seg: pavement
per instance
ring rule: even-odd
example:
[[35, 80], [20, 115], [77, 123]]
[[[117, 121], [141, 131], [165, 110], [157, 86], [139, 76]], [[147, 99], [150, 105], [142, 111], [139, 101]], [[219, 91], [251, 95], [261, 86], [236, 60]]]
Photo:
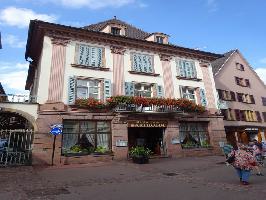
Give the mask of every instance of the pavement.
[[[155, 159], [151, 159], [149, 164], [140, 165], [131, 163], [130, 161], [113, 161], [105, 163], [98, 163], [86, 165], [68, 165], [60, 167], [26, 167], [0, 168], [0, 200], [79, 200], [145, 200], [212, 200], [228, 200], [233, 199], [246, 200], [261, 200], [266, 199], [266, 176], [256, 176], [254, 171], [250, 179], [250, 185], [246, 186], [241, 185], [233, 167], [227, 166], [223, 163], [225, 159], [221, 156], [209, 156], [207, 157], [167, 158]], [[266, 168], [262, 168], [262, 172], [266, 175]]]

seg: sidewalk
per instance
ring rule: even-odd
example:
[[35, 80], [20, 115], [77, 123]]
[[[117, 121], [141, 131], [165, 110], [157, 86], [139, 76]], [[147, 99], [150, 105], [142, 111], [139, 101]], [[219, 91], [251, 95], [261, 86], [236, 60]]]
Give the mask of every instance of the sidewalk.
[[[150, 160], [150, 164], [140, 165], [134, 164], [130, 162], [120, 162], [114, 161], [105, 165], [103, 163], [95, 166], [79, 165], [72, 165], [61, 167], [38, 168], [28, 167], [0, 169], [1, 187], [0, 200], [35, 199], [69, 199], [74, 200], [79, 199], [102, 200], [139, 199], [166, 200], [189, 199], [202, 199], [206, 200], [211, 199], [237, 199], [241, 200], [266, 199], [266, 176], [260, 177], [252, 175], [250, 180], [251, 186], [243, 186], [239, 184], [239, 181], [233, 168], [220, 163], [225, 160], [223, 157], [211, 156], [209, 157], [194, 157], [174, 159], [163, 158]], [[265, 167], [262, 172], [266, 174]]]

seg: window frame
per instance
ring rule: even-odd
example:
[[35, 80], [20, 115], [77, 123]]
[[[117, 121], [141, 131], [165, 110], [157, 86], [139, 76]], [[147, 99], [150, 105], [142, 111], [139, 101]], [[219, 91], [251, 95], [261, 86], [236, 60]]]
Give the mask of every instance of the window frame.
[[[116, 26], [111, 26], [111, 30], [110, 31], [112, 35], [121, 35], [121, 28], [115, 27]], [[117, 33], [117, 31], [118, 31], [118, 32]]]
[[[102, 93], [101, 95], [102, 83], [104, 81], [97, 79], [92, 79], [88, 78], [84, 79], [80, 78], [77, 78], [76, 83], [76, 99], [83, 99], [85, 98], [82, 98], [78, 97], [78, 88], [87, 88], [87, 97], [85, 99], [92, 98], [99, 100], [100, 100], [103, 95]], [[95, 88], [97, 87], [98, 89], [98, 95], [97, 93], [98, 98], [90, 97], [90, 88]], [[92, 81], [98, 81], [98, 86], [90, 86], [90, 83], [88, 87], [88, 83]], [[87, 82], [87, 86], [80, 85], [79, 87], [78, 83], [80, 81], [85, 81]]]
[[[63, 148], [64, 142], [64, 135], [78, 135], [78, 141], [84, 133], [82, 130], [81, 126], [82, 122], [90, 122], [95, 123], [94, 126], [94, 131], [92, 132], [86, 133], [94, 136], [94, 150], [101, 145], [98, 146], [98, 140], [97, 136], [101, 134], [107, 134], [108, 136], [108, 152], [105, 154], [107, 154], [111, 153], [112, 149], [112, 124], [110, 120], [79, 120], [67, 119], [63, 121], [63, 131], [61, 144], [61, 155], [66, 156], [74, 156], [82, 154], [83, 155], [89, 155], [93, 153], [94, 152], [86, 153], [72, 152], [68, 153], [64, 153], [64, 146]], [[75, 133], [69, 133], [65, 132], [65, 128], [66, 122], [77, 122], [78, 124], [78, 131]], [[107, 122], [109, 126], [109, 131], [106, 132], [102, 132], [98, 131], [98, 125], [97, 127], [98, 122]]]
[[236, 69], [240, 70], [241, 71], [245, 71], [244, 65], [240, 63], [236, 62]]
[[[149, 83], [136, 83], [135, 81], [134, 86], [134, 96], [141, 97], [150, 98], [154, 97], [153, 90], [153, 84]], [[150, 97], [144, 96], [144, 95], [142, 96], [141, 94], [146, 92], [150, 92]], [[136, 85], [137, 86], [140, 85], [141, 89], [139, 90], [136, 89]], [[145, 87], [146, 86], [150, 87], [150, 90], [146, 90], [144, 89]], [[140, 92], [140, 95], [136, 95], [136, 92]]]
[[[196, 88], [191, 87], [187, 86], [181, 86], [181, 92], [182, 98], [189, 99], [187, 100], [194, 101], [196, 103], [197, 103], [196, 92]], [[190, 97], [190, 95], [194, 96], [194, 99], [184, 97], [185, 94], [186, 96], [189, 95]], [[192, 94], [188, 92], [189, 90], [193, 91], [193, 94]], [[186, 91], [184, 94], [183, 89], [187, 90]]]
[[164, 44], [164, 37], [162, 36], [157, 36], [159, 35], [155, 36], [155, 41], [160, 44]]
[[[180, 122], [179, 129], [179, 137], [182, 149], [193, 148], [206, 148], [211, 147], [210, 142], [210, 137], [208, 127], [208, 123], [190, 122]], [[188, 139], [187, 142], [188, 143], [183, 143], [186, 138]], [[202, 139], [200, 135], [202, 132], [204, 135]], [[194, 140], [194, 145], [193, 142], [193, 141], [189, 140], [192, 139]], [[200, 125], [202, 129], [202, 130], [199, 129]], [[203, 142], [205, 143], [203, 146]], [[195, 129], [193, 128], [198, 127]], [[181, 138], [182, 136], [182, 140]]]

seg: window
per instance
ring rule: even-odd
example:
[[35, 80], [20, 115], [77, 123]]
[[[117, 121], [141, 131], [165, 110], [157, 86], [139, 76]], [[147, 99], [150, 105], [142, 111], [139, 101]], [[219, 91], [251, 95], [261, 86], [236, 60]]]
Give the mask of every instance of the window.
[[237, 93], [237, 98], [239, 102], [241, 102], [251, 104], [255, 104], [255, 100], [253, 95], [245, 94], [241, 93]]
[[192, 78], [197, 78], [197, 74], [196, 70], [195, 63], [194, 61], [181, 60], [177, 60], [176, 62], [177, 68], [177, 74], [179, 77]]
[[266, 112], [262, 112], [263, 117], [264, 121], [265, 123], [266, 121]]
[[63, 122], [63, 127], [62, 150], [62, 155], [75, 154], [89, 154], [100, 149], [103, 152], [107, 152], [111, 150], [111, 125], [110, 121], [75, 121], [67, 120]]
[[111, 34], [116, 35], [120, 35], [121, 29], [116, 27], [111, 27]]
[[235, 92], [231, 91], [229, 91], [217, 89], [218, 94], [219, 98], [219, 99], [223, 100], [232, 101], [236, 101], [236, 99]]
[[147, 97], [152, 97], [152, 88], [151, 84], [147, 85], [149, 84], [136, 83], [135, 86], [134, 96]]
[[223, 109], [222, 108], [221, 113], [224, 117], [224, 119], [230, 121], [234, 121], [238, 119], [238, 118], [237, 114], [239, 113], [234, 110], [230, 109]]
[[159, 43], [163, 44], [163, 42], [164, 38], [161, 36], [156, 36], [156, 42]]
[[181, 87], [181, 97], [184, 98], [188, 99], [192, 101], [196, 102], [195, 95], [195, 90], [194, 88], [186, 87]]
[[236, 63], [236, 68], [241, 71], [244, 71], [244, 65], [240, 64], [241, 63]]
[[153, 71], [153, 56], [140, 54], [132, 54], [132, 70], [138, 72], [153, 73], [154, 69]]
[[206, 123], [194, 123], [186, 122], [182, 122], [180, 123], [179, 132], [179, 136], [182, 148], [191, 148], [208, 147], [210, 146], [209, 141], [208, 128], [208, 124]]
[[107, 79], [103, 79], [103, 80], [87, 78], [88, 79], [81, 77], [70, 76], [68, 82], [68, 103], [70, 104], [74, 104], [76, 99], [79, 98], [84, 98], [82, 99], [90, 98], [94, 98], [103, 101], [112, 96], [111, 80]]
[[266, 106], [266, 97], [262, 97], [262, 105], [265, 106]]
[[82, 44], [78, 45], [78, 56], [77, 61], [79, 65], [82, 65], [90, 67], [103, 67], [103, 48], [98, 47], [94, 47], [86, 45], [80, 45]]
[[256, 117], [258, 122], [262, 122], [262, 119], [259, 111], [254, 112], [256, 113]]
[[244, 87], [250, 87], [250, 84], [249, 79], [245, 79], [237, 77], [235, 77], [235, 81], [237, 85]]
[[78, 79], [77, 82], [77, 98], [87, 99], [88, 98], [100, 99], [100, 81], [98, 80], [82, 80]]

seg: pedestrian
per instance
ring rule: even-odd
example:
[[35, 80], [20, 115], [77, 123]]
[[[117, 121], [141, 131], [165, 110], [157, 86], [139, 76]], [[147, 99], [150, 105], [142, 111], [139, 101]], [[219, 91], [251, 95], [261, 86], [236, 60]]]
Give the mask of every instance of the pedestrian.
[[233, 146], [229, 144], [226, 144], [222, 147], [223, 149], [224, 154], [226, 157], [227, 160], [229, 154], [233, 151]]
[[263, 165], [262, 150], [262, 145], [261, 145], [256, 141], [258, 140], [253, 140], [253, 141], [249, 143], [250, 147], [251, 147], [251, 151], [253, 155], [256, 159], [257, 163], [258, 164], [254, 167], [257, 173], [255, 174], [258, 176], [264, 176], [261, 172], [259, 165]]
[[251, 171], [254, 167], [256, 164], [256, 160], [251, 153], [247, 151], [248, 149], [248, 147], [243, 144], [238, 144], [238, 150], [233, 150], [228, 156], [227, 162], [231, 163], [234, 167], [240, 180], [241, 184], [246, 185], [250, 184], [249, 183], [249, 179]]

